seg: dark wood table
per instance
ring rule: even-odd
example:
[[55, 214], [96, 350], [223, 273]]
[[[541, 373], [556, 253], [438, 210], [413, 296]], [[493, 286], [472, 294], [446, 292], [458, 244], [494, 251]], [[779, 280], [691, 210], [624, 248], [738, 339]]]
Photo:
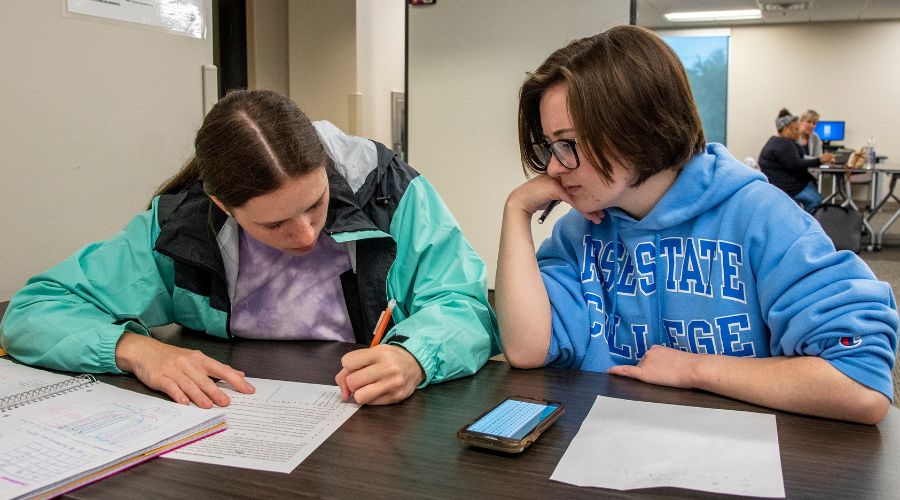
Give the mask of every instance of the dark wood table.
[[[271, 498], [294, 497], [367, 498], [575, 498], [586, 497], [707, 498], [722, 495], [672, 488], [658, 488], [626, 491], [576, 487], [548, 479], [599, 394], [626, 399], [776, 414], [785, 488], [788, 498], [844, 498], [871, 499], [900, 497], [900, 412], [894, 407], [886, 420], [877, 426], [859, 425], [778, 412], [702, 392], [664, 388], [604, 374], [556, 369], [518, 370], [492, 360], [475, 376], [427, 387], [402, 403], [389, 406], [364, 406], [289, 475], [159, 458], [70, 493], [68, 498]], [[341, 355], [358, 347], [344, 343], [240, 340], [227, 341], [173, 328], [157, 335], [162, 341], [198, 349], [255, 377], [332, 384]], [[459, 445], [454, 434], [466, 422], [505, 397], [516, 394], [562, 401], [568, 410], [528, 451], [512, 456]], [[104, 382], [145, 393], [152, 393], [132, 376], [100, 376]], [[673, 422], [672, 426], [687, 426], [692, 422]]]

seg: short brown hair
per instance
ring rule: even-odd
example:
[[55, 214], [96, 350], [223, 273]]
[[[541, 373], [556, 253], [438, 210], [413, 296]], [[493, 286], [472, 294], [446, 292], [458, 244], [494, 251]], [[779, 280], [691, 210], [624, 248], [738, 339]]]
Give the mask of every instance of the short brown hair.
[[535, 72], [528, 75], [521, 88], [518, 115], [520, 153], [526, 173], [544, 171], [532, 144], [544, 142], [539, 109], [541, 97], [548, 88], [561, 83], [567, 84], [569, 111], [590, 162], [607, 182], [612, 180], [611, 160], [633, 166], [637, 174], [634, 186], [639, 185], [652, 176], [668, 168], [680, 169], [695, 155], [705, 150], [705, 139], [701, 122], [683, 66], [674, 51], [650, 30], [636, 26], [619, 26], [597, 35], [576, 40], [551, 54]]

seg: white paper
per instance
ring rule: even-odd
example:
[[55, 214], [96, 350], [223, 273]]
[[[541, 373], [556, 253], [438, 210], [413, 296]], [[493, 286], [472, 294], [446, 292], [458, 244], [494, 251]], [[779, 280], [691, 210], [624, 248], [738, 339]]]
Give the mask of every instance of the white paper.
[[285, 473], [292, 471], [354, 413], [359, 409], [359, 405], [341, 401], [339, 388], [335, 386], [251, 378], [246, 378], [257, 390], [252, 396], [239, 393], [220, 383], [232, 402], [223, 409], [227, 416], [228, 430], [169, 453], [164, 457], [214, 464]]
[[71, 377], [37, 369], [22, 365], [17, 364], [7, 359], [0, 359], [0, 398], [7, 397], [68, 380], [71, 378]]
[[[67, 488], [75, 480], [100, 471], [104, 474], [115, 471], [106, 467], [127, 462], [127, 457], [133, 457], [214, 426], [223, 419], [222, 411], [202, 410], [100, 383], [85, 386], [0, 412], [0, 498], [12, 498], [30, 494], [41, 494], [58, 487]], [[0, 390], [9, 390], [17, 381], [27, 388], [43, 381], [54, 383], [67, 377], [0, 360]]]
[[598, 396], [591, 410], [551, 476], [552, 480], [583, 486], [603, 487], [621, 490], [667, 486], [722, 493], [763, 497], [785, 497], [775, 421], [775, 415], [632, 401]]
[[205, 11], [204, 0], [67, 0], [68, 12], [148, 25], [162, 28], [180, 34], [197, 38], [205, 38]]

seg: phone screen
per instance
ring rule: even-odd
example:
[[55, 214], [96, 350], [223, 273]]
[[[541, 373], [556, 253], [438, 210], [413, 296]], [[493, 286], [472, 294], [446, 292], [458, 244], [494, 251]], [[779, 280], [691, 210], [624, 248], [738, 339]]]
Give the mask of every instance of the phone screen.
[[468, 426], [467, 430], [480, 433], [515, 439], [521, 439], [527, 435], [546, 418], [550, 416], [558, 409], [560, 405], [537, 403], [513, 399], [507, 399], [475, 422]]

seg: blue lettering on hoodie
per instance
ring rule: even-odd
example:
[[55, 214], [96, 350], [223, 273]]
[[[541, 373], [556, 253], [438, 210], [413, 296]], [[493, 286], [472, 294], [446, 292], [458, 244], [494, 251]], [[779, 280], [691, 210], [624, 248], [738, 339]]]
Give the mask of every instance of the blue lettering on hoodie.
[[[661, 255], [664, 259], [667, 272], [666, 290], [675, 293], [687, 294], [713, 300], [717, 298], [745, 302], [744, 295], [745, 287], [741, 280], [744, 259], [742, 246], [726, 241], [690, 238], [665, 238], [661, 240]], [[654, 241], [643, 241], [636, 244], [634, 252], [630, 252], [620, 241], [617, 245], [586, 235], [583, 239], [581, 279], [582, 283], [599, 282], [602, 275], [603, 290], [610, 291], [615, 280], [619, 296], [635, 296], [638, 292], [645, 297], [651, 297], [656, 293], [655, 276], [657, 262]], [[693, 318], [685, 320], [663, 319], [665, 344], [686, 352], [743, 356], [755, 356], [753, 344], [742, 337], [749, 332], [749, 317], [745, 314], [720, 318]], [[584, 293], [590, 319], [590, 337], [605, 337], [610, 356], [637, 361], [646, 353], [650, 330], [646, 324], [633, 324], [627, 333], [618, 334], [622, 318], [617, 313], [613, 332], [606, 332], [609, 314], [602, 295], [595, 293]], [[718, 296], [713, 293], [712, 280], [721, 283]], [[718, 280], [711, 277], [710, 272], [718, 273]], [[712, 324], [716, 325], [718, 335], [714, 335]]]
[[[710, 272], [718, 272], [720, 286], [718, 298], [745, 302], [745, 286], [742, 281], [743, 263], [743, 247], [730, 242], [696, 238], [663, 238], [661, 242], [661, 255], [665, 261], [667, 291], [695, 295], [715, 299], [710, 279]], [[654, 275], [656, 270], [655, 246], [653, 241], [645, 241], [637, 244], [634, 252], [629, 252], [620, 241], [617, 245], [605, 241], [593, 239], [588, 235], [584, 236], [581, 278], [583, 284], [598, 280], [598, 266], [604, 288], [611, 291], [614, 281], [618, 282], [617, 289], [619, 295], [635, 295], [638, 290], [645, 296], [652, 296], [656, 290]], [[618, 258], [613, 257], [614, 247], [618, 247]], [[619, 276], [617, 280], [613, 280], [613, 275]]]

